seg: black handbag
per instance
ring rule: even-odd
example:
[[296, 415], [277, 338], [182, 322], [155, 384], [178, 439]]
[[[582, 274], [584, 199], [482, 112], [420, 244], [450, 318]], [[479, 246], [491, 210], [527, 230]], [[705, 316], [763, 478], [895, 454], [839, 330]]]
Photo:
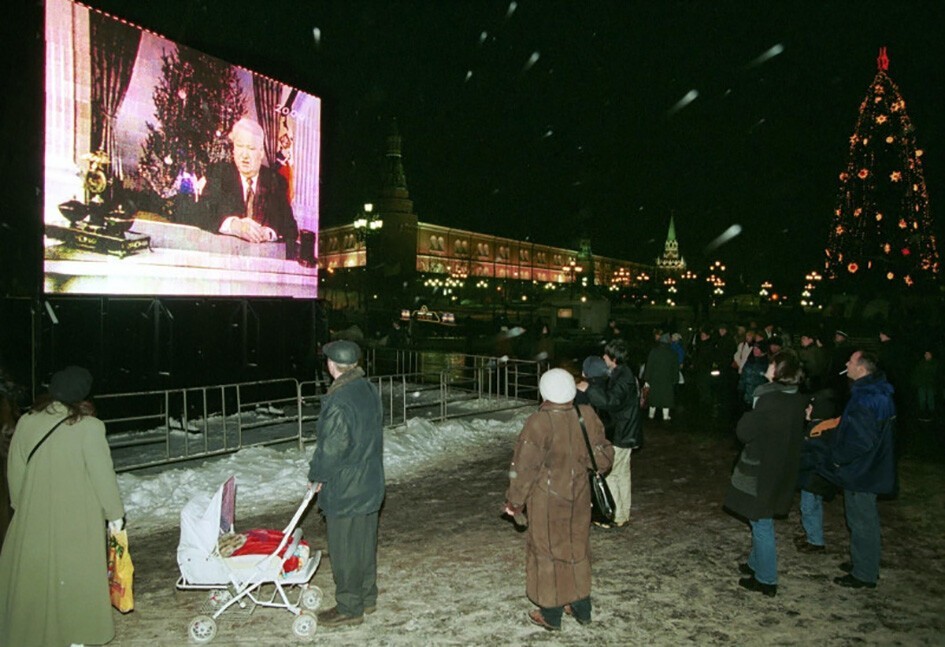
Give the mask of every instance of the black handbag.
[[588, 472], [592, 506], [592, 520], [602, 523], [612, 523], [615, 517], [615, 504], [613, 496], [603, 476], [598, 473], [597, 466], [582, 415], [577, 405], [574, 405], [583, 434], [592, 467]]

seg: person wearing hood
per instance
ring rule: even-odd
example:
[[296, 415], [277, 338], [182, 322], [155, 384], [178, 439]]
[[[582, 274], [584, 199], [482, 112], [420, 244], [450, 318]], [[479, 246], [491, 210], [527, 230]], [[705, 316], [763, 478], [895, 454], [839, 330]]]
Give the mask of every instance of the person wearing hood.
[[753, 409], [745, 413], [738, 423], [736, 433], [744, 447], [734, 469], [724, 503], [725, 508], [748, 521], [751, 528], [751, 549], [747, 562], [739, 565], [739, 571], [746, 576], [738, 581], [739, 586], [772, 597], [776, 596], [778, 580], [774, 517], [787, 515], [793, 500], [805, 430], [805, 414], [808, 398], [801, 394], [798, 387], [802, 376], [798, 359], [793, 352], [786, 351], [773, 356], [767, 372], [770, 383], [756, 390], [757, 400]]
[[115, 636], [106, 561], [106, 529], [117, 533], [124, 527], [124, 512], [103, 422], [95, 417], [95, 409], [89, 399], [93, 376], [83, 367], [71, 366], [52, 375], [48, 392], [38, 398], [28, 413], [19, 419], [12, 439], [8, 461], [11, 502], [15, 512], [0, 554], [0, 645], [18, 647], [79, 644], [105, 644]]
[[[582, 379], [591, 386], [602, 389], [606, 389], [610, 371], [604, 359], [597, 355], [591, 355], [586, 357], [582, 364]], [[604, 426], [609, 439], [612, 434], [612, 422], [607, 412], [601, 409], [594, 408]], [[577, 390], [574, 400], [575, 404], [591, 404], [586, 391]]]
[[893, 400], [893, 388], [879, 369], [877, 356], [869, 351], [854, 351], [846, 364], [847, 375], [852, 381], [849, 399], [843, 411], [839, 425], [828, 443], [825, 458], [818, 472], [827, 480], [843, 489], [846, 520], [850, 533], [850, 561], [840, 566], [848, 575], [834, 578], [834, 582], [847, 588], [875, 588], [879, 575], [881, 548], [880, 520], [876, 503], [877, 495], [891, 494], [896, 490], [895, 439], [896, 409]]
[[526, 595], [538, 608], [527, 614], [529, 621], [547, 630], [560, 630], [563, 613], [570, 615], [583, 625], [591, 622], [591, 559], [590, 548], [591, 496], [588, 477], [591, 461], [578, 413], [583, 419], [598, 471], [603, 473], [610, 469], [613, 459], [613, 448], [605, 436], [603, 425], [590, 405], [574, 405], [576, 389], [573, 377], [564, 369], [556, 368], [544, 373], [539, 382], [539, 389], [544, 402], [526, 421], [517, 441], [509, 472], [509, 483], [503, 511], [518, 520], [524, 514], [527, 520], [526, 563]]
[[644, 385], [649, 387], [648, 400], [649, 409], [648, 413], [649, 419], [654, 419], [657, 407], [662, 409], [662, 417], [665, 422], [670, 422], [670, 411], [675, 405], [675, 388], [679, 381], [679, 360], [677, 354], [670, 346], [671, 338], [670, 334], [664, 333], [659, 338], [659, 343], [649, 353], [644, 370]]
[[768, 351], [768, 340], [762, 340], [752, 345], [751, 352], [743, 367], [738, 384], [738, 392], [741, 396], [744, 409], [748, 410], [753, 408], [755, 401], [754, 396], [755, 390], [766, 383], [765, 373], [770, 363]]
[[607, 381], [603, 383], [593, 384], [583, 381], [576, 385], [577, 390], [583, 393], [595, 410], [604, 412], [608, 415], [607, 437], [614, 447], [613, 467], [607, 477], [607, 483], [614, 497], [615, 513], [613, 522], [595, 521], [595, 525], [606, 528], [622, 528], [629, 524], [632, 501], [631, 460], [632, 451], [643, 446], [643, 425], [640, 398], [639, 382], [629, 366], [629, 351], [625, 342], [618, 339], [610, 342], [604, 348], [603, 359], [608, 369]]

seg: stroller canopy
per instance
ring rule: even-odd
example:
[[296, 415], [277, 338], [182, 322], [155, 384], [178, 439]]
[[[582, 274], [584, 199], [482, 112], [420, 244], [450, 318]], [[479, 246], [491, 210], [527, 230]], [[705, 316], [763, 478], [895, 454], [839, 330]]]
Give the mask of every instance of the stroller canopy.
[[203, 493], [197, 495], [187, 502], [181, 512], [181, 532], [178, 550], [178, 563], [183, 577], [193, 583], [213, 583], [221, 581], [226, 582], [226, 575], [220, 559], [211, 559], [216, 549], [220, 535], [230, 532], [234, 529], [235, 498], [236, 490], [235, 477], [231, 476], [215, 493], [212, 498]]

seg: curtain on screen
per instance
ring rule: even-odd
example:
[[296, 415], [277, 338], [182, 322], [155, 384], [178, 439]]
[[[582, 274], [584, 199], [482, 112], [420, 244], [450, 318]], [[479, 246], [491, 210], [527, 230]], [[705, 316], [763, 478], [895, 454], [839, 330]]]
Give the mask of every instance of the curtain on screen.
[[278, 109], [283, 86], [279, 82], [254, 74], [253, 81], [253, 89], [257, 115], [265, 136], [264, 146], [267, 160], [270, 167], [274, 165], [278, 148], [278, 141], [280, 121], [280, 116]]
[[91, 132], [90, 151], [103, 150], [107, 153], [112, 163], [110, 172], [114, 175], [121, 175], [121, 163], [115, 135], [115, 126], [119, 109], [129, 86], [141, 38], [141, 31], [95, 11], [89, 11], [92, 85], [91, 90]]

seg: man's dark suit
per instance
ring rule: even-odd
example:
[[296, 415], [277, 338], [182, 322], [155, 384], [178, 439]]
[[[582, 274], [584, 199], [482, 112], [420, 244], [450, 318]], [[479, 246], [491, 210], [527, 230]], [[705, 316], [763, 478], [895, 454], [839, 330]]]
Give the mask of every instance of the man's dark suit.
[[[262, 225], [271, 228], [286, 245], [286, 258], [291, 260], [297, 257], [298, 227], [288, 200], [287, 182], [284, 177], [263, 165], [259, 170], [254, 187], [253, 219]], [[224, 162], [212, 166], [207, 173], [207, 183], [201, 195], [198, 221], [193, 224], [216, 234], [224, 221], [229, 216], [245, 217], [242, 179], [233, 162]]]

